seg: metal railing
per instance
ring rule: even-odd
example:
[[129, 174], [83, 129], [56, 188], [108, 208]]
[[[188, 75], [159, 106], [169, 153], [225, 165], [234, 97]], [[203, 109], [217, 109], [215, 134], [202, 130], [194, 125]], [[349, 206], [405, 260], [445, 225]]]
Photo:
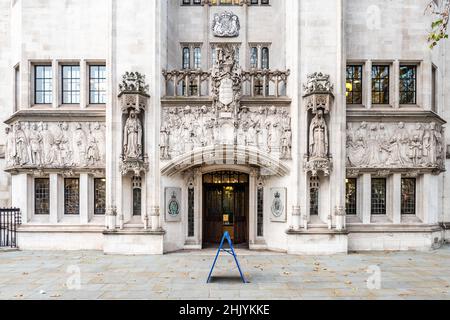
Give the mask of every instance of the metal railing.
[[15, 248], [17, 247], [17, 229], [21, 222], [21, 214], [20, 209], [14, 208], [0, 208], [0, 247], [4, 247]]

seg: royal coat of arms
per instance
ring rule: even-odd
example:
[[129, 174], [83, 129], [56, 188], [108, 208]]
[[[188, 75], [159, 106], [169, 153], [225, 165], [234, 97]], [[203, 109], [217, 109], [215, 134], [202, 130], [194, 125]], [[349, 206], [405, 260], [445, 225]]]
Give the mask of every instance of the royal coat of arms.
[[238, 37], [240, 29], [240, 24], [238, 16], [231, 12], [226, 11], [219, 14], [219, 13], [215, 14], [213, 19], [212, 26], [213, 35], [217, 37]]

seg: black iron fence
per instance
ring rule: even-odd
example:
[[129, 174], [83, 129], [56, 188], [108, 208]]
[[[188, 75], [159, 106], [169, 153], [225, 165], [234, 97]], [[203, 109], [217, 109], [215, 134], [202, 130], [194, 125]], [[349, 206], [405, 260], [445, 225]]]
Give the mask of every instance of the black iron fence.
[[17, 229], [21, 222], [21, 216], [20, 209], [14, 208], [8, 209], [4, 208], [0, 208], [0, 247], [4, 247], [17, 248]]

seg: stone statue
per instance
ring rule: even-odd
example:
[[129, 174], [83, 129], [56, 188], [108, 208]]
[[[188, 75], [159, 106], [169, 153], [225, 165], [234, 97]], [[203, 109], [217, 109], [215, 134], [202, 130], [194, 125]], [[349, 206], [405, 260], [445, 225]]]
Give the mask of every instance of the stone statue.
[[160, 145], [161, 159], [165, 160], [169, 160], [170, 159], [169, 150], [169, 134], [168, 130], [164, 125], [161, 129], [160, 134]]
[[81, 123], [77, 123], [75, 126], [74, 139], [74, 162], [80, 164], [84, 164], [86, 157], [86, 140], [87, 140], [85, 132], [83, 131]]
[[143, 132], [141, 123], [135, 110], [131, 110], [128, 118], [125, 124], [124, 131], [124, 146], [123, 146], [125, 158], [132, 159], [138, 159], [142, 158], [142, 134]]
[[89, 166], [93, 166], [97, 164], [100, 160], [100, 154], [98, 144], [98, 142], [94, 134], [91, 133], [88, 138], [87, 142], [86, 151], [86, 164]]
[[10, 126], [7, 126], [5, 129], [6, 136], [5, 147], [5, 154], [7, 168], [14, 165], [14, 137], [12, 132]]
[[292, 151], [291, 153], [292, 147], [292, 134], [291, 129], [285, 129], [281, 139], [281, 159], [291, 159], [292, 157]]
[[38, 130], [38, 127], [36, 123], [34, 123], [31, 128], [29, 139], [30, 144], [31, 158], [31, 163], [35, 165], [39, 166], [43, 164], [42, 149], [42, 145], [43, 139], [41, 134]]
[[319, 110], [315, 117], [312, 121], [310, 126], [309, 143], [310, 147], [309, 150], [311, 158], [322, 159], [326, 159], [328, 155], [328, 132], [327, 125], [324, 118], [322, 110]]
[[28, 143], [27, 138], [24, 131], [23, 130], [22, 123], [18, 122], [15, 124], [14, 131], [14, 153], [13, 151], [14, 164], [22, 166], [27, 164], [29, 160], [28, 155], [27, 147]]

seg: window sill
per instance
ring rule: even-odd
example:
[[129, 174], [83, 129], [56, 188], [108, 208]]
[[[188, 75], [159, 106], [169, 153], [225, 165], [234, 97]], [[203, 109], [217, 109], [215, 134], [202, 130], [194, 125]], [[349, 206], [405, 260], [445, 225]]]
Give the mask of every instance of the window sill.
[[371, 223], [375, 223], [373, 224], [380, 223], [392, 223], [392, 220], [386, 215], [371, 215]]

